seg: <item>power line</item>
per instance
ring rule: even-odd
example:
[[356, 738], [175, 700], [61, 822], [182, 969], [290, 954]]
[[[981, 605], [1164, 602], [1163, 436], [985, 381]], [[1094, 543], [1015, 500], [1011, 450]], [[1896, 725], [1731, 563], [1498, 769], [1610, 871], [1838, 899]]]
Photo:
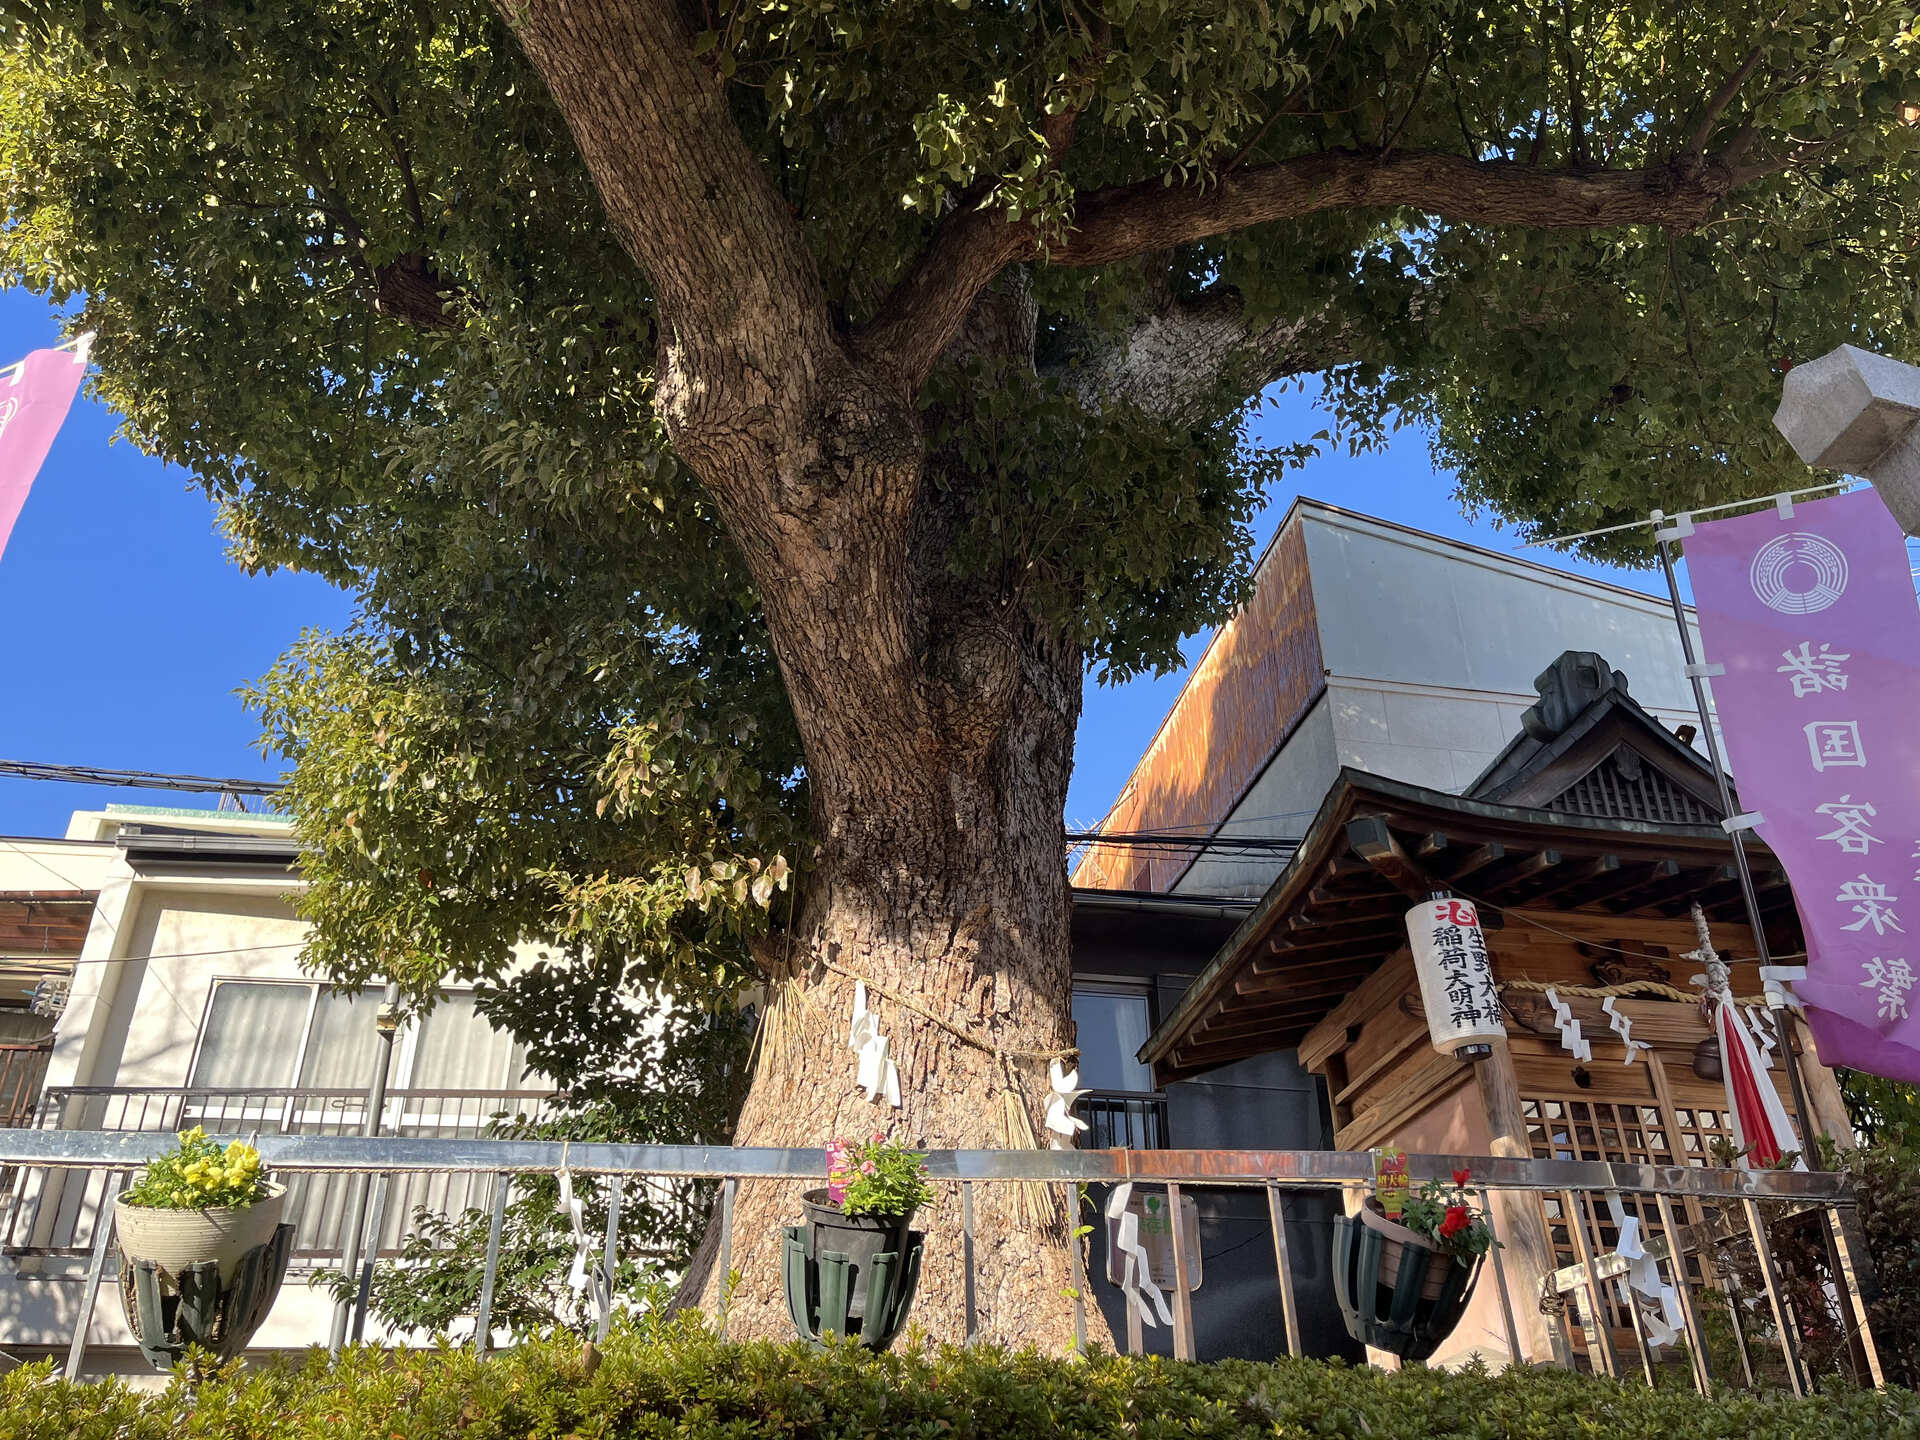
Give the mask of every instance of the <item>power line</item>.
[[121, 788], [137, 788], [268, 797], [283, 789], [279, 782], [237, 778], [226, 778], [26, 761], [0, 760], [0, 774], [35, 780], [97, 785]]

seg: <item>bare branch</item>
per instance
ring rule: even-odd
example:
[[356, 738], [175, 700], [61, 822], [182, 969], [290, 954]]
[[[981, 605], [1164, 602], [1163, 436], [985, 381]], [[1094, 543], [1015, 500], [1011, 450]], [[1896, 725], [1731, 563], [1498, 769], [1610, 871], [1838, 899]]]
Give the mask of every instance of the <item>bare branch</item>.
[[1236, 399], [1255, 393], [1277, 380], [1323, 370], [1353, 357], [1357, 336], [1324, 312], [1306, 317], [1291, 316], [1251, 325], [1241, 295], [1224, 288], [1189, 303], [1170, 302], [1157, 307], [1109, 343], [1090, 344], [1056, 372], [1092, 404], [1128, 402], [1172, 422], [1198, 421], [1214, 408], [1220, 395], [1229, 389]]

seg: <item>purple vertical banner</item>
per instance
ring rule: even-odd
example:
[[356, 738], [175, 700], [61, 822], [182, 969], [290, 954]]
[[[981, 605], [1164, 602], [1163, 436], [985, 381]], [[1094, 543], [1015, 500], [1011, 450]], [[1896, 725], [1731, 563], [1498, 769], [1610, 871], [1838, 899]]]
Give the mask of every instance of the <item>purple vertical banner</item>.
[[1712, 680], [1717, 713], [1742, 807], [1763, 817], [1756, 829], [1789, 873], [1808, 946], [1808, 977], [1796, 985], [1823, 1062], [1920, 1083], [1920, 1009], [1908, 915], [1920, 921], [1920, 613], [1902, 531], [1876, 493], [1866, 489], [1798, 506], [1790, 517], [1773, 509], [1698, 525], [1685, 547], [1704, 649], [1726, 672]]
[[21, 362], [0, 371], [0, 555], [4, 554], [9, 535], [35, 478], [68, 411], [87, 368], [86, 350], [84, 344], [76, 351], [36, 350]]

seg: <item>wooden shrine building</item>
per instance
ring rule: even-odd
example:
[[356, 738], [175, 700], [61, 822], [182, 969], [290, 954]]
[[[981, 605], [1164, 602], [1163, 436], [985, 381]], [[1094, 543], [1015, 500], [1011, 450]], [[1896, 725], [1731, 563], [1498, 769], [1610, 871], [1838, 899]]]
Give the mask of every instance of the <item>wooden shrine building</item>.
[[[1685, 733], [1669, 732], [1629, 696], [1625, 678], [1591, 653], [1567, 652], [1542, 675], [1523, 730], [1462, 795], [1342, 770], [1288, 866], [1139, 1053], [1164, 1084], [1261, 1053], [1290, 1048], [1327, 1086], [1338, 1149], [1359, 1151], [1392, 1143], [1408, 1151], [1702, 1165], [1732, 1136], [1716, 1046], [1697, 1000], [1693, 903], [1709, 918], [1715, 947], [1731, 959], [1735, 995], [1759, 998], [1763, 988], [1712, 773]], [[1442, 891], [1477, 903], [1502, 1000], [1509, 1038], [1487, 1060], [1470, 1064], [1432, 1049], [1403, 923], [1409, 907]], [[1548, 1272], [1575, 1263], [1582, 1241], [1606, 1249], [1616, 1231], [1603, 1196], [1497, 1195], [1494, 1217], [1525, 1361], [1586, 1347], [1575, 1326], [1560, 1331], [1538, 1302]], [[1754, 841], [1747, 845], [1774, 963], [1795, 964], [1804, 948], [1791, 892], [1777, 859]], [[1497, 1365], [1509, 1352], [1492, 1273], [1483, 1274], [1471, 1311], [1435, 1363], [1482, 1353]], [[1838, 1088], [1797, 1025], [1813, 1107], [1823, 1132], [1850, 1135]], [[1571, 1013], [1592, 1056], [1575, 1054], [1545, 992], [1549, 986]], [[1777, 1057], [1770, 1073], [1792, 1113], [1788, 1079]], [[1584, 1235], [1569, 1227], [1568, 1205], [1583, 1209]], [[1657, 1213], [1646, 1213], [1646, 1234], [1661, 1230]], [[1692, 1201], [1681, 1224], [1702, 1223]]]

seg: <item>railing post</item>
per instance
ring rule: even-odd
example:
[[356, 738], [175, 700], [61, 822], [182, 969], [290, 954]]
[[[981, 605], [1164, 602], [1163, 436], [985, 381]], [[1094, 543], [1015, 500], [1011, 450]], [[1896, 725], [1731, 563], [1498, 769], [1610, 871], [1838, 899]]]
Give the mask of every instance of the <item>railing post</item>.
[[1884, 1391], [1886, 1381], [1869, 1319], [1866, 1300], [1859, 1282], [1860, 1267], [1855, 1258], [1847, 1224], [1835, 1209], [1825, 1206], [1822, 1219], [1829, 1229], [1830, 1246], [1837, 1271], [1836, 1279], [1857, 1322], [1856, 1337], [1861, 1346], [1873, 1388]]
[[1581, 1206], [1571, 1191], [1561, 1191], [1560, 1199], [1578, 1260], [1584, 1268], [1587, 1279], [1588, 1329], [1590, 1360], [1605, 1374], [1615, 1378], [1619, 1378], [1619, 1364], [1613, 1348], [1606, 1308], [1597, 1271], [1593, 1248], [1588, 1236]]
[[963, 1283], [965, 1314], [965, 1344], [970, 1346], [976, 1343], [978, 1334], [977, 1301], [975, 1267], [975, 1223], [972, 1181], [961, 1180], [961, 1195], [963, 1254]]
[[1185, 1240], [1185, 1228], [1180, 1186], [1177, 1182], [1168, 1182], [1167, 1187], [1175, 1274], [1174, 1317], [1174, 1347], [1176, 1360], [1191, 1361], [1196, 1358]]
[[475, 1354], [484, 1358], [489, 1349], [492, 1311], [504, 1219], [512, 1178], [509, 1172], [501, 1172], [497, 1179], [488, 1235], [474, 1341]]
[[1291, 1277], [1291, 1266], [1286, 1225], [1283, 1213], [1283, 1192], [1278, 1184], [1269, 1181], [1266, 1186], [1283, 1318], [1283, 1328], [1287, 1355], [1296, 1357], [1302, 1353], [1295, 1294]]
[[1663, 1192], [1656, 1196], [1663, 1231], [1667, 1242], [1669, 1268], [1681, 1310], [1695, 1386], [1702, 1396], [1712, 1393], [1711, 1367], [1704, 1333], [1700, 1324], [1686, 1269], [1686, 1253], [1671, 1201]]
[[1078, 1183], [1070, 1181], [1065, 1184], [1068, 1220], [1067, 1233], [1070, 1255], [1070, 1283], [1073, 1292], [1072, 1307], [1076, 1353], [1084, 1354], [1087, 1347], [1086, 1295], [1087, 1280], [1084, 1251], [1080, 1234], [1081, 1192]]
[[738, 1184], [737, 1177], [728, 1176], [722, 1183], [721, 1208], [720, 1271], [720, 1306], [718, 1318], [718, 1332], [723, 1339], [726, 1334], [732, 1287], [732, 1268], [731, 1264], [734, 1215]]
[[105, 1178], [101, 1208], [96, 1219], [96, 1235], [79, 1311], [71, 1338], [65, 1371], [67, 1380], [75, 1382], [79, 1378], [87, 1344], [87, 1334], [95, 1311], [117, 1216], [113, 1205], [122, 1187], [116, 1182], [120, 1177], [110, 1172]]

